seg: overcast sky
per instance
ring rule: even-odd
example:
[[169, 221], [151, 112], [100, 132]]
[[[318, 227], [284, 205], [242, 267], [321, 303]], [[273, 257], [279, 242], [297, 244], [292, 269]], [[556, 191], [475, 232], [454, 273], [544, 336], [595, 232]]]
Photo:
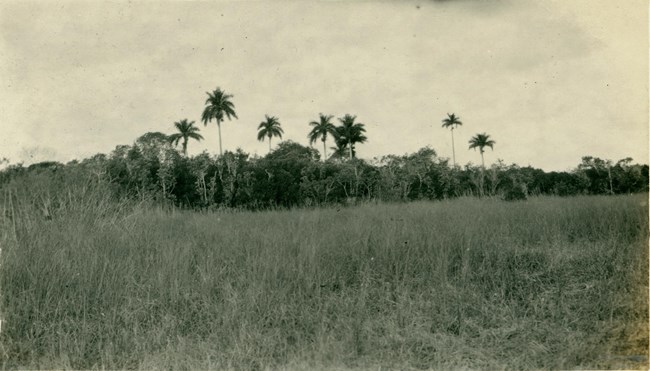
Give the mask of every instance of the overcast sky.
[[0, 157], [8, 157], [12, 163], [50, 160], [67, 161], [110, 152], [119, 144], [132, 144], [137, 137], [149, 131], [173, 132], [173, 122], [186, 118], [197, 122], [206, 140], [189, 144], [189, 154], [218, 153], [218, 132], [213, 121], [207, 128], [199, 121], [208, 92], [220, 87], [232, 95], [239, 119], [221, 124], [224, 149], [242, 148], [251, 154], [266, 155], [269, 144], [256, 141], [256, 129], [265, 114], [278, 116], [288, 139], [307, 145], [308, 122], [317, 119], [319, 112], [340, 117], [349, 112], [367, 127], [368, 143], [358, 146], [359, 157], [368, 159], [382, 155], [411, 153], [429, 144], [440, 156], [452, 158], [451, 134], [440, 126], [447, 113], [459, 115], [464, 125], [455, 131], [457, 163], [480, 163], [480, 153], [468, 149], [468, 139], [486, 131], [497, 144], [485, 153], [488, 165], [499, 159], [524, 166], [529, 165], [549, 171], [573, 169], [585, 154], [615, 160], [630, 156], [638, 163], [648, 163], [648, 0], [559, 0], [555, 1], [441, 0], [435, 1], [355, 2], [109, 2], [0, 2], [0, 126]]

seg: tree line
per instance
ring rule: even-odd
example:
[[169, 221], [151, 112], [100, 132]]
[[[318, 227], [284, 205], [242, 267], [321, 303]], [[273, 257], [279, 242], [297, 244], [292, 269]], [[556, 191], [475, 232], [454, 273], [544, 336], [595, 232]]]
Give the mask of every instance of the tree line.
[[296, 207], [354, 203], [364, 201], [386, 201], [440, 200], [464, 196], [499, 197], [508, 200], [521, 200], [533, 195], [550, 195], [565, 196], [589, 194], [622, 194], [648, 191], [648, 166], [635, 164], [628, 158], [615, 162], [587, 156], [574, 170], [567, 172], [548, 172], [528, 166], [508, 165], [500, 161], [487, 168], [471, 165], [453, 167], [446, 158], [439, 157], [434, 149], [426, 147], [407, 155], [389, 155], [369, 161], [353, 158], [322, 160], [315, 149], [290, 141], [281, 142], [273, 151], [263, 157], [252, 156], [240, 149], [215, 156], [204, 153], [189, 157], [174, 149], [167, 135], [155, 132], [142, 135], [131, 145], [119, 145], [109, 154], [98, 154], [89, 158], [64, 164], [56, 162], [42, 162], [25, 167], [20, 164], [11, 165], [0, 172], [0, 188], [26, 188], [42, 184], [42, 195], [57, 191], [64, 192], [73, 185], [102, 185], [109, 188], [114, 197], [145, 200], [193, 209], [235, 208], [255, 210], [280, 207]]
[[[648, 166], [635, 164], [628, 158], [615, 162], [588, 156], [571, 172], [548, 172], [528, 166], [508, 165], [501, 160], [486, 169], [483, 157], [485, 149], [494, 147], [495, 143], [486, 132], [470, 138], [468, 149], [479, 149], [482, 165], [458, 166], [455, 161], [454, 129], [463, 124], [454, 112], [442, 120], [442, 127], [451, 129], [453, 157], [451, 164], [429, 146], [403, 156], [392, 155], [366, 160], [356, 158], [356, 146], [367, 141], [365, 126], [349, 113], [338, 119], [339, 126], [334, 125], [332, 115], [319, 114], [318, 120], [309, 122], [308, 140], [311, 146], [321, 140], [323, 148], [322, 156], [316, 149], [290, 141], [281, 142], [273, 149], [270, 141], [275, 137], [282, 139], [283, 131], [278, 117], [267, 115], [258, 127], [258, 141], [269, 141], [269, 153], [264, 156], [252, 156], [241, 149], [223, 152], [220, 128], [225, 119], [238, 118], [231, 96], [218, 88], [207, 94], [202, 120], [205, 126], [214, 120], [219, 128], [219, 155], [211, 155], [205, 152], [195, 156], [187, 156], [188, 140], [203, 140], [194, 122], [183, 119], [174, 123], [175, 133], [150, 132], [141, 136], [131, 145], [119, 145], [109, 154], [99, 154], [87, 159], [67, 163], [43, 162], [25, 167], [21, 164], [11, 165], [0, 172], [0, 188], [33, 177], [37, 181], [54, 182], [59, 189], [72, 182], [88, 182], [107, 186], [116, 197], [148, 200], [189, 208], [232, 208], [255, 209], [352, 203], [363, 201], [387, 201], [438, 200], [463, 196], [498, 197], [508, 200], [521, 200], [533, 195], [617, 194], [648, 191]], [[334, 146], [328, 157], [327, 144], [329, 138], [333, 138]]]

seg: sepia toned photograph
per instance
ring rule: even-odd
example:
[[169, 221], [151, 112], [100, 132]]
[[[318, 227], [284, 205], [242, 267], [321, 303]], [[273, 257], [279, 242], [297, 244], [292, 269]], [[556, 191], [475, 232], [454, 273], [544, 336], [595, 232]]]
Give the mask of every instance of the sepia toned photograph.
[[0, 369], [19, 370], [649, 370], [649, 5], [647, 0], [631, 0], [179, 1], [0, 1], [0, 322]]

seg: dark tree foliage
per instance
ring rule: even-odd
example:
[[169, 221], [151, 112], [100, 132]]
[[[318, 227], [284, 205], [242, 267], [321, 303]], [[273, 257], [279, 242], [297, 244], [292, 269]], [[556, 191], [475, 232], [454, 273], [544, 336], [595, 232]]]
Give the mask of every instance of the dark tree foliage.
[[201, 198], [196, 186], [197, 176], [192, 171], [192, 161], [184, 157], [175, 158], [172, 174], [175, 181], [175, 187], [170, 191], [173, 198], [179, 206], [190, 207], [201, 204]]
[[320, 154], [315, 150], [291, 141], [286, 141], [279, 144], [277, 149], [270, 153], [265, 157], [257, 161], [252, 168], [253, 182], [252, 199], [262, 206], [280, 206], [287, 207], [299, 205], [303, 202], [300, 190], [300, 185], [303, 169], [310, 165], [318, 162]]
[[[117, 146], [109, 155], [99, 154], [83, 160], [63, 164], [56, 162], [41, 162], [25, 167], [21, 164], [7, 165], [0, 173], [0, 189], [27, 183], [39, 194], [47, 195], [55, 191], [65, 192], [71, 184], [77, 184], [82, 189], [90, 184], [100, 184], [116, 198], [158, 203], [191, 209], [235, 208], [252, 210], [356, 203], [366, 201], [387, 201], [437, 200], [465, 196], [486, 196], [515, 201], [538, 195], [623, 194], [648, 191], [648, 165], [634, 164], [631, 158], [615, 162], [586, 155], [574, 170], [565, 172], [547, 172], [528, 166], [507, 165], [500, 161], [488, 168], [468, 164], [463, 168], [451, 166], [448, 159], [438, 157], [436, 151], [427, 147], [410, 154], [385, 156], [370, 162], [349, 157], [349, 150], [339, 159], [321, 160], [318, 150], [290, 141], [281, 142], [276, 149], [263, 157], [252, 157], [240, 149], [217, 156], [202, 153], [193, 157], [183, 156], [173, 148], [167, 136], [161, 133], [146, 133], [130, 145]], [[38, 207], [55, 208], [49, 204]]]
[[451, 197], [451, 192], [453, 187], [455, 170], [449, 166], [447, 159], [439, 159], [433, 149], [426, 147], [411, 155], [397, 156], [393, 155], [385, 156], [380, 160], [379, 167], [380, 178], [379, 187], [381, 194], [381, 199], [388, 200], [400, 200], [404, 201], [420, 199], [441, 199]]

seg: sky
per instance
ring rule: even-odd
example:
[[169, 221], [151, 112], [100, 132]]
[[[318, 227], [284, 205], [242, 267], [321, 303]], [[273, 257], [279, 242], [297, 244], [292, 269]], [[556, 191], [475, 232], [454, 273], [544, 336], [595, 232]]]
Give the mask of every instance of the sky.
[[[80, 2], [0, 2], [0, 157], [27, 164], [46, 160], [67, 161], [110, 152], [119, 144], [132, 144], [139, 135], [154, 131], [174, 133], [173, 123], [183, 119], [196, 122], [206, 140], [189, 142], [189, 155], [219, 152], [218, 132], [214, 120], [206, 128], [200, 120], [208, 92], [219, 87], [231, 95], [239, 119], [222, 123], [223, 150], [241, 149], [262, 156], [268, 152], [268, 143], [257, 142], [257, 127], [266, 115], [277, 116], [285, 132], [283, 139], [308, 145], [309, 123], [322, 113], [339, 117], [350, 113], [366, 126], [368, 141], [357, 147], [359, 157], [369, 159], [390, 154], [404, 155], [429, 145], [442, 157], [452, 158], [451, 132], [440, 125], [448, 113], [455, 113], [464, 124], [454, 131], [457, 163], [480, 163], [480, 153], [467, 147], [470, 137], [486, 132], [497, 144], [485, 153], [486, 165], [498, 160], [553, 171], [571, 170], [587, 155], [616, 160], [631, 156], [636, 163], [648, 163], [648, 4], [646, 0], [425, 0], [416, 1], [354, 1]], [[320, 141], [314, 148], [323, 151]]]

